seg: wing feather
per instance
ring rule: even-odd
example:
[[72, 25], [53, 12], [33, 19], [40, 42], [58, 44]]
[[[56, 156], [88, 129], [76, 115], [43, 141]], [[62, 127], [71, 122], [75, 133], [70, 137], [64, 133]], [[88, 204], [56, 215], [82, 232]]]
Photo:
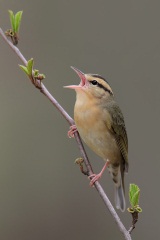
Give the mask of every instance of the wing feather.
[[124, 160], [125, 166], [125, 171], [128, 172], [128, 142], [127, 133], [126, 129], [123, 115], [121, 110], [115, 101], [113, 101], [108, 104], [107, 105], [107, 110], [110, 114], [112, 122], [111, 123], [111, 128], [115, 136], [116, 141], [118, 145]]

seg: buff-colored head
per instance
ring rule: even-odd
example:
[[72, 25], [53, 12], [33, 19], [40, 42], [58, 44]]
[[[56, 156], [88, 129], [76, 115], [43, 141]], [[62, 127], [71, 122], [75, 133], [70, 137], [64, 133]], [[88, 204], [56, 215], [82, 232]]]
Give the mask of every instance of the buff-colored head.
[[76, 68], [75, 67], [71, 67], [78, 75], [79, 76], [81, 80], [79, 85], [75, 85], [65, 86], [67, 88], [75, 89], [78, 95], [81, 94], [89, 95], [88, 96], [89, 98], [93, 98], [92, 97], [100, 99], [104, 98], [108, 98], [113, 97], [113, 92], [110, 86], [106, 80], [104, 78], [97, 74], [85, 74]]

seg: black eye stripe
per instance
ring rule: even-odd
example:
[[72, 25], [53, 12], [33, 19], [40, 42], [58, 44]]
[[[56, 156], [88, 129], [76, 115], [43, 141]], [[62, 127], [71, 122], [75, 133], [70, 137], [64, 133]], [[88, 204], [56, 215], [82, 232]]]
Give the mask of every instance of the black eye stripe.
[[113, 95], [111, 91], [107, 88], [102, 85], [103, 84], [98, 83], [97, 86], [103, 89], [108, 92], [112, 95]]
[[91, 82], [92, 84], [97, 86], [103, 89], [108, 92], [112, 95], [114, 94], [109, 90], [109, 89], [105, 87], [101, 84], [96, 81], [97, 80], [92, 80]]

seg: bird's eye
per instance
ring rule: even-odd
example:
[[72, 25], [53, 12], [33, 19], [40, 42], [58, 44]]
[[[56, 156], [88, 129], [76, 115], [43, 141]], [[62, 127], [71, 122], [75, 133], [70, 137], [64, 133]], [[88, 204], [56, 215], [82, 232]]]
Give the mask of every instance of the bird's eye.
[[96, 80], [92, 80], [91, 82], [93, 85], [97, 85], [98, 83]]

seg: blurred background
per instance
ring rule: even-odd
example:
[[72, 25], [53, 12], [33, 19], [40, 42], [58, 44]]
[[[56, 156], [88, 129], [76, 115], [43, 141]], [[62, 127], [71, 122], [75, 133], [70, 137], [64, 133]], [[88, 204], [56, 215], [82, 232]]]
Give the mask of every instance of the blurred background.
[[[108, 0], [98, 1], [94, 0], [40, 1], [0, 0], [0, 26], [4, 30], [10, 28], [8, 10], [18, 11], [23, 9], [23, 16], [20, 31], [20, 41], [18, 46], [27, 59], [34, 58], [35, 62], [35, 68], [46, 75], [44, 83], [47, 88], [72, 117], [76, 92], [63, 88], [64, 85], [75, 84], [79, 83], [79, 79], [70, 68], [71, 64], [86, 73], [99, 73], [109, 81], [124, 115], [129, 139], [129, 173], [125, 178], [127, 206], [129, 207], [128, 196], [129, 183], [137, 183], [141, 190], [140, 203], [143, 211], [132, 235], [133, 239], [158, 239], [159, 233], [159, 203], [160, 199], [159, 180], [160, 158], [159, 148], [160, 96], [160, 28], [159, 1], [141, 0]], [[0, 87], [0, 224], [0, 239], [7, 240], [29, 240], [74, 239], [78, 240], [117, 239], [123, 238], [111, 216], [94, 188], [90, 188], [88, 179], [81, 174], [74, 161], [80, 154], [74, 139], [67, 139], [68, 124], [61, 115], [41, 93], [34, 88], [25, 75], [19, 68], [17, 64], [23, 64], [0, 37], [0, 70], [1, 74]], [[114, 203], [114, 191], [113, 184], [107, 170], [100, 181], [113, 205]], [[100, 171], [104, 162], [86, 147], [87, 152], [96, 173]], [[127, 211], [123, 214], [117, 211], [127, 230], [131, 224], [131, 217]]]

